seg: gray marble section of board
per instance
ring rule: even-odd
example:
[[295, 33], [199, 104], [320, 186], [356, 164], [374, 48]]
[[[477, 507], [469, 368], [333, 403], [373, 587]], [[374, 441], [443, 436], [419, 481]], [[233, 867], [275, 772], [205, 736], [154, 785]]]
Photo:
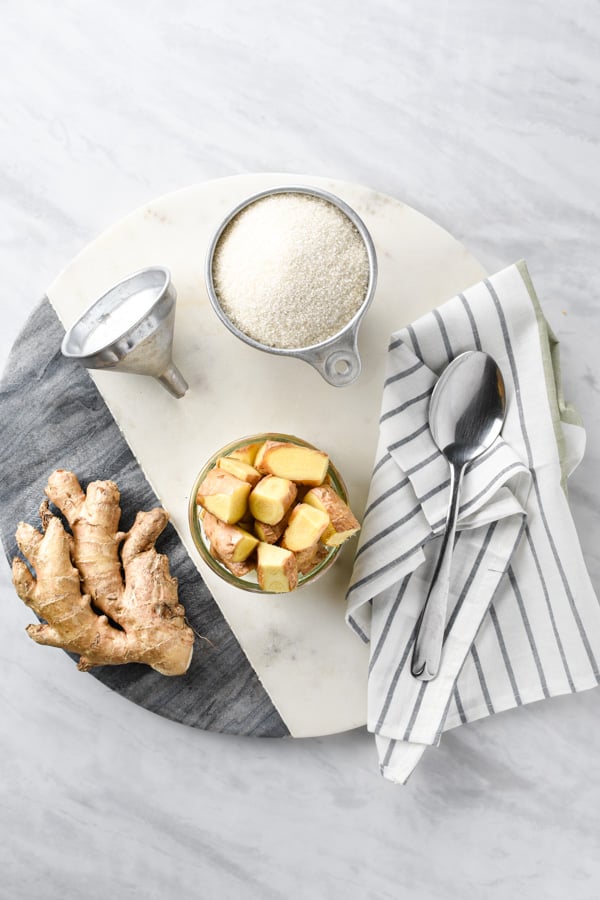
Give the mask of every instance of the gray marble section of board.
[[[375, 0], [369, 3], [307, 0], [303, 4], [186, 2], [57, 4], [10, 0], [2, 6], [0, 102], [0, 257], [3, 360], [31, 310], [62, 267], [108, 225], [157, 196], [205, 179], [251, 171], [309, 172], [367, 185], [410, 203], [451, 231], [492, 272], [524, 256], [562, 348], [566, 395], [576, 402], [588, 424], [588, 454], [570, 483], [572, 506], [592, 579], [600, 589], [600, 475], [598, 247], [600, 243], [600, 7], [597, 0], [574, 0], [570, 3], [473, 0]], [[596, 690], [511, 711], [444, 735], [440, 748], [427, 753], [406, 789], [383, 782], [377, 774], [373, 738], [364, 731], [301, 741], [266, 741], [193, 729], [149, 713], [90, 677], [80, 677], [65, 654], [38, 647], [23, 634], [32, 615], [13, 595], [8, 566], [1, 564], [0, 613], [0, 897], [20, 900], [215, 897], [237, 900], [395, 900], [414, 897], [420, 900], [595, 900], [600, 894], [600, 692]]]
[[[47, 298], [35, 311], [13, 347], [0, 388], [0, 524], [2, 539], [9, 561], [19, 553], [14, 538], [15, 523], [21, 519], [39, 526], [37, 514], [49, 473], [49, 460], [53, 460], [52, 468], [64, 468], [76, 473], [84, 487], [99, 474], [118, 483], [121, 494], [121, 528], [126, 531], [133, 523], [137, 510], [159, 506], [158, 500], [85, 368], [61, 356], [60, 343], [65, 332]], [[93, 669], [91, 674], [112, 689], [145, 708], [187, 725], [237, 734], [280, 737], [289, 733], [172, 526], [168, 526], [157, 547], [169, 557], [171, 574], [178, 579], [180, 600], [185, 608], [188, 621], [197, 635], [192, 662], [185, 676], [168, 679], [144, 665], [106, 666]]]

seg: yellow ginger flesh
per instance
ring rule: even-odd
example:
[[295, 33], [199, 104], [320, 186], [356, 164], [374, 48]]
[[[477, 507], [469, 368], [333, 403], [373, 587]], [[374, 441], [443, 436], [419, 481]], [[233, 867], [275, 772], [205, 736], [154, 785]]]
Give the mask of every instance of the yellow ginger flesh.
[[160, 508], [138, 513], [131, 529], [126, 534], [118, 531], [121, 512], [119, 490], [113, 481], [93, 481], [84, 493], [75, 475], [65, 470], [58, 470], [50, 476], [46, 490], [47, 496], [66, 518], [72, 533], [66, 532], [60, 519], [50, 513], [47, 502], [41, 508], [42, 532], [21, 521], [15, 534], [18, 546], [35, 573], [19, 558], [13, 559], [13, 582], [19, 596], [46, 623], [27, 626], [28, 635], [38, 643], [61, 648], [80, 656], [78, 669], [86, 671], [95, 666], [134, 662], [147, 664], [164, 675], [179, 675], [187, 672], [193, 652], [194, 633], [186, 622], [184, 608], [178, 601], [177, 580], [170, 575], [167, 557], [157, 552], [153, 545], [168, 523], [168, 514]]

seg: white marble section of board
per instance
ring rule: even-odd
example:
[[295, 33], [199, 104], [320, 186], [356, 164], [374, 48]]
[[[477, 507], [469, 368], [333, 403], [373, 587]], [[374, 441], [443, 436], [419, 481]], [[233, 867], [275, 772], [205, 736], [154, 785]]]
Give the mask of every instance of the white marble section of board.
[[[110, 228], [78, 255], [53, 283], [47, 294], [66, 328], [94, 298], [120, 278], [144, 266], [159, 264], [169, 267], [178, 296], [173, 358], [191, 387], [185, 397], [177, 402], [151, 378], [108, 372], [92, 374], [116, 420], [262, 682], [294, 737], [329, 734], [360, 726], [366, 721], [366, 683], [367, 649], [344, 625], [344, 595], [351, 568], [354, 543], [345, 547], [335, 567], [320, 580], [291, 595], [262, 596], [231, 589], [203, 565], [188, 533], [187, 514], [190, 486], [206, 458], [231, 439], [261, 431], [279, 431], [298, 435], [327, 451], [347, 481], [351, 504], [359, 516], [364, 508], [374, 453], [388, 334], [484, 276], [481, 266], [451, 235], [412, 208], [366, 188], [323, 178], [275, 174], [251, 174], [210, 181], [157, 199]], [[338, 195], [356, 209], [371, 232], [378, 256], [379, 276], [375, 298], [361, 328], [359, 346], [364, 370], [356, 383], [340, 390], [330, 386], [306, 363], [255, 351], [232, 336], [212, 312], [204, 286], [203, 272], [206, 250], [215, 228], [231, 208], [252, 193], [281, 184], [315, 185]]]

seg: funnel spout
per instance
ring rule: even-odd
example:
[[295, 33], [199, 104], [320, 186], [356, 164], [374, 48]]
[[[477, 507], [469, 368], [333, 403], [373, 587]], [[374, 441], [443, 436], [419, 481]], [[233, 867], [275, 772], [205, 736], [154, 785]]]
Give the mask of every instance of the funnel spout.
[[170, 362], [166, 369], [160, 375], [156, 376], [158, 380], [172, 396], [178, 399], [182, 398], [185, 394], [189, 386], [174, 363]]

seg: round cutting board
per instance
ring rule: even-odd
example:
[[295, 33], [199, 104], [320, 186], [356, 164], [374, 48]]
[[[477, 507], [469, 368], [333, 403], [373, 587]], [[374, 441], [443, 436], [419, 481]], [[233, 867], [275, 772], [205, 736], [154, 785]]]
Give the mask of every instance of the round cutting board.
[[[136, 510], [161, 503], [169, 511], [172, 524], [159, 546], [169, 557], [190, 622], [199, 634], [190, 671], [180, 678], [166, 678], [143, 666], [101, 667], [91, 673], [130, 699], [155, 712], [196, 727], [258, 736], [313, 736], [343, 731], [365, 724], [368, 649], [344, 623], [345, 591], [350, 577], [355, 540], [345, 545], [334, 568], [317, 582], [289, 595], [256, 595], [231, 588], [205, 567], [192, 543], [187, 524], [188, 493], [199, 470], [212, 453], [235, 438], [267, 430], [294, 434], [327, 451], [347, 482], [351, 506], [359, 518], [366, 501], [376, 443], [386, 350], [390, 334], [486, 275], [478, 262], [447, 232], [407, 205], [364, 187], [316, 177], [275, 174], [251, 174], [215, 180], [160, 197], [113, 226], [80, 253], [58, 277], [15, 344], [2, 385], [0, 416], [3, 428], [2, 531], [7, 555], [15, 555], [14, 530], [19, 519], [35, 522], [46, 479], [57, 466], [73, 469], [83, 483], [111, 477], [122, 489], [123, 527], [131, 523]], [[223, 327], [210, 307], [203, 281], [204, 259], [212, 234], [224, 216], [248, 195], [279, 185], [313, 185], [339, 196], [358, 212], [373, 236], [380, 269], [375, 297], [358, 335], [363, 371], [356, 383], [342, 389], [330, 386], [307, 363], [259, 352], [239, 341]], [[178, 295], [173, 358], [190, 385], [184, 399], [174, 400], [153, 378], [113, 372], [88, 372], [60, 355], [61, 336], [91, 301], [124, 276], [150, 264], [169, 268]]]

